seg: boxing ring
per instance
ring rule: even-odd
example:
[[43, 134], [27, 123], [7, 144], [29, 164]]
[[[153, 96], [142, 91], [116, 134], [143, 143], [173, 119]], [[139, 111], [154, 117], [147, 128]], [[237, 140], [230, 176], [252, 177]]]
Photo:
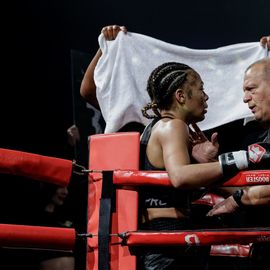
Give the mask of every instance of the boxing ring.
[[[85, 239], [87, 247], [87, 259], [86, 266], [87, 270], [105, 270], [110, 269], [115, 270], [136, 269], [136, 254], [132, 251], [134, 247], [150, 246], [176, 246], [180, 245], [211, 246], [211, 255], [236, 256], [249, 256], [249, 244], [257, 242], [270, 242], [270, 228], [213, 229], [173, 231], [163, 232], [138, 230], [139, 211], [138, 206], [139, 195], [138, 187], [144, 185], [157, 185], [167, 187], [171, 186], [167, 173], [163, 171], [139, 171], [140, 141], [140, 135], [136, 132], [125, 132], [108, 134], [94, 135], [90, 137], [89, 169], [87, 169], [77, 164], [73, 161], [0, 148], [0, 173], [11, 174], [22, 176], [39, 181], [47, 182], [62, 186], [68, 186], [73, 173], [81, 175], [88, 175], [88, 218], [87, 231], [83, 233], [77, 233], [75, 228], [59, 228], [36, 226], [29, 226], [10, 224], [0, 224], [0, 247], [25, 247], [35, 249], [41, 249], [62, 250], [74, 253], [76, 242], [80, 239]], [[270, 181], [270, 170], [261, 170], [259, 171], [245, 171], [241, 172], [221, 185], [225, 186], [235, 186], [268, 185]], [[213, 205], [221, 199], [215, 195], [207, 194], [197, 202], [199, 203]]]

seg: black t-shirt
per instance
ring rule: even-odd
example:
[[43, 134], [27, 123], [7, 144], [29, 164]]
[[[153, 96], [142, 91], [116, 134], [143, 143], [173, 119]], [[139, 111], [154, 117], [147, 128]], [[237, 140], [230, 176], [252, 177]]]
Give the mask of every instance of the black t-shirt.
[[[269, 227], [270, 223], [270, 206], [257, 206], [255, 207], [249, 207], [246, 211], [246, 215], [245, 226], [248, 227]], [[250, 134], [246, 136], [247, 137], [243, 140], [242, 149], [247, 149], [249, 145], [258, 142], [263, 142], [270, 143], [270, 129], [266, 130], [260, 130]]]

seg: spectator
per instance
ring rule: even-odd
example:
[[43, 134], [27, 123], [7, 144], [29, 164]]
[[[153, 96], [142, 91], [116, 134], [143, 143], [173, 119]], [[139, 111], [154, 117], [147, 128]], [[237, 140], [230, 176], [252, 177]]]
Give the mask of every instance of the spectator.
[[[48, 185], [42, 184], [43, 201], [42, 205], [44, 206], [41, 211], [37, 214], [36, 219], [36, 225], [54, 227], [64, 227], [68, 228], [73, 227], [73, 223], [70, 217], [70, 213], [68, 213], [63, 209], [65, 205], [68, 195], [68, 191], [67, 187], [56, 187], [53, 185]], [[38, 257], [40, 262], [38, 270], [75, 270], [75, 265], [74, 254], [72, 253], [57, 251], [42, 251]]]

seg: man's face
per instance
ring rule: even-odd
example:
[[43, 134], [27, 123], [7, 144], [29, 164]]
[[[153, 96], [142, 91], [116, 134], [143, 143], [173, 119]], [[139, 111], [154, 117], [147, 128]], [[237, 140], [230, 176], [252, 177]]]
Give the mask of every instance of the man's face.
[[262, 122], [270, 123], [270, 78], [266, 78], [262, 64], [257, 64], [250, 68], [245, 74], [243, 87], [244, 93], [243, 102], [247, 103], [254, 116], [257, 121]]

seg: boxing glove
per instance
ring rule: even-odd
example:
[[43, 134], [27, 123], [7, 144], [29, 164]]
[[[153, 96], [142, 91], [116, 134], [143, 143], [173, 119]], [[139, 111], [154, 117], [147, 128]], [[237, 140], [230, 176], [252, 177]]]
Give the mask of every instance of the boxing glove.
[[218, 159], [221, 165], [224, 177], [231, 177], [237, 173], [241, 170], [245, 170], [247, 169], [251, 170], [268, 169], [270, 166], [270, 143], [256, 143], [248, 146], [248, 151], [242, 150], [234, 152], [230, 152], [219, 155]]

